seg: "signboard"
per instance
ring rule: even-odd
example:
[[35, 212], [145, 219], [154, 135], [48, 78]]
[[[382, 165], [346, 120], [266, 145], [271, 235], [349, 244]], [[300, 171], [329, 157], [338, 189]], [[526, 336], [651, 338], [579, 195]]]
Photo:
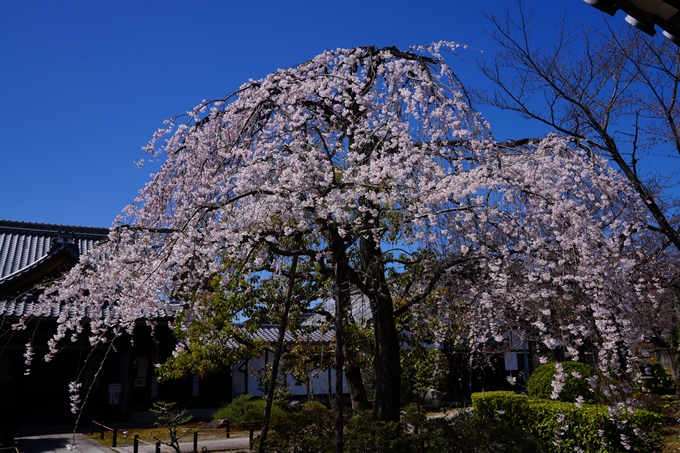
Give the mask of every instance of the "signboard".
[[109, 384], [108, 388], [109, 396], [109, 405], [115, 405], [119, 404], [119, 398], [122, 385], [119, 383], [112, 383], [114, 384]]

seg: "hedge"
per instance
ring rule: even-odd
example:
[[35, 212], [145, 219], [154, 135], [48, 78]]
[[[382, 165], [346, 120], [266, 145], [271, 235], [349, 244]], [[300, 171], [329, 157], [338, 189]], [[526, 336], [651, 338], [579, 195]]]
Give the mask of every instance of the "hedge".
[[[593, 402], [593, 392], [586, 379], [594, 374], [594, 370], [592, 366], [584, 363], [567, 361], [562, 363], [563, 369], [566, 376], [564, 386], [557, 399], [560, 401], [571, 402], [575, 402], [577, 397], [581, 396], [589, 403]], [[527, 387], [527, 392], [530, 397], [535, 398], [549, 398], [553, 392], [553, 383], [556, 365], [553, 361], [542, 365], [535, 369], [531, 375]], [[578, 373], [580, 377], [574, 377], [571, 373]]]
[[[373, 422], [371, 412], [360, 413], [347, 409], [344, 413], [344, 453], [411, 453], [415, 452], [458, 453], [545, 453], [553, 451], [542, 442], [517, 427], [501, 421], [482, 419], [467, 411], [451, 418], [442, 417], [428, 419], [425, 415], [409, 410], [401, 422]], [[302, 410], [292, 413], [285, 413], [272, 419], [271, 429], [265, 450], [272, 453], [325, 453], [334, 451], [334, 412], [320, 405], [309, 407], [303, 406]]]
[[555, 452], [573, 453], [575, 451], [603, 453], [633, 451], [642, 453], [662, 451], [662, 415], [640, 409], [633, 413], [624, 413], [618, 420], [619, 427], [611, 420], [607, 407], [603, 406], [584, 404], [579, 408], [576, 404], [542, 399], [535, 399], [509, 392], [473, 393], [472, 398], [474, 410], [480, 417], [491, 420], [504, 420], [545, 441], [553, 444]]

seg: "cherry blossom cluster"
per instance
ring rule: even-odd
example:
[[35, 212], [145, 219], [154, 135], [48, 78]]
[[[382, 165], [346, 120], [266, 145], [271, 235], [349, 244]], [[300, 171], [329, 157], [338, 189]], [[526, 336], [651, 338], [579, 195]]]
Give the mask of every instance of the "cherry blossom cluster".
[[69, 392], [70, 398], [71, 412], [75, 414], [79, 412], [81, 401], [80, 392], [81, 386], [82, 388], [82, 383], [75, 381], [69, 383]]

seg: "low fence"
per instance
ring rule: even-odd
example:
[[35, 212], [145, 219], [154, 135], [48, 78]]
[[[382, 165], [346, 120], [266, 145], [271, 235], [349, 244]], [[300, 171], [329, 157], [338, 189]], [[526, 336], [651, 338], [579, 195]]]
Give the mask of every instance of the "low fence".
[[[215, 431], [222, 433], [225, 439], [248, 436], [249, 440], [249, 449], [252, 450], [255, 433], [260, 428], [262, 421], [240, 422], [233, 422], [226, 420], [224, 428], [212, 428], [202, 430], [200, 426], [193, 432], [193, 453], [198, 453], [198, 448], [199, 436], [201, 432], [205, 433], [211, 430], [210, 439], [215, 439]], [[100, 440], [105, 440], [106, 434], [111, 432], [111, 448], [118, 447], [119, 436], [121, 433], [117, 426], [108, 426], [101, 422], [91, 419], [90, 434], [100, 433]], [[168, 450], [161, 441], [149, 442], [139, 438], [140, 434], [133, 434], [133, 453], [139, 453], [139, 448], [140, 442], [147, 445], [155, 445], [155, 453], [175, 453], [174, 450]], [[130, 433], [130, 429], [126, 429], [122, 433], [125, 441]], [[18, 450], [12, 453], [19, 453]], [[6, 453], [1, 451], [0, 453]]]

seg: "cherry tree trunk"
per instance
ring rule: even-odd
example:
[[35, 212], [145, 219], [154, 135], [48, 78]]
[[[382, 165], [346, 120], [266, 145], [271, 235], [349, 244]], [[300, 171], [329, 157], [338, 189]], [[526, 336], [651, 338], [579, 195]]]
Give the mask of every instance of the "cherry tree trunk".
[[370, 409], [370, 405], [368, 401], [367, 392], [361, 373], [361, 369], [356, 364], [356, 353], [344, 346], [345, 367], [344, 368], [345, 377], [349, 388], [350, 398], [352, 409], [361, 411]]
[[375, 342], [374, 359], [375, 383], [374, 408], [374, 419], [378, 421], [399, 421], [400, 413], [401, 378], [400, 347], [395, 321], [392, 297], [385, 276], [384, 258], [379, 244], [372, 238], [368, 238], [361, 241], [362, 268], [366, 279], [365, 287], [370, 302], [373, 315], [374, 338]]
[[295, 273], [297, 269], [298, 256], [294, 255], [292, 261], [289, 277], [288, 285], [285, 298], [284, 308], [281, 317], [275, 355], [268, 384], [265, 407], [258, 449], [258, 453], [264, 453], [268, 432], [271, 415], [271, 410], [276, 389], [280, 360], [283, 353], [285, 337], [289, 312], [293, 293], [295, 278]]
[[374, 419], [381, 421], [398, 421], [400, 416], [401, 371], [399, 343], [393, 315], [392, 300], [389, 294], [381, 291], [375, 301], [374, 325], [375, 347], [374, 363], [375, 375]]
[[349, 265], [347, 256], [341, 240], [337, 235], [333, 235], [333, 252], [334, 280], [335, 317], [336, 357], [335, 396], [335, 453], [343, 453], [343, 406], [342, 402], [343, 396], [343, 374], [345, 358], [343, 353], [344, 347], [344, 316], [342, 316], [346, 307], [351, 303], [350, 298]]

